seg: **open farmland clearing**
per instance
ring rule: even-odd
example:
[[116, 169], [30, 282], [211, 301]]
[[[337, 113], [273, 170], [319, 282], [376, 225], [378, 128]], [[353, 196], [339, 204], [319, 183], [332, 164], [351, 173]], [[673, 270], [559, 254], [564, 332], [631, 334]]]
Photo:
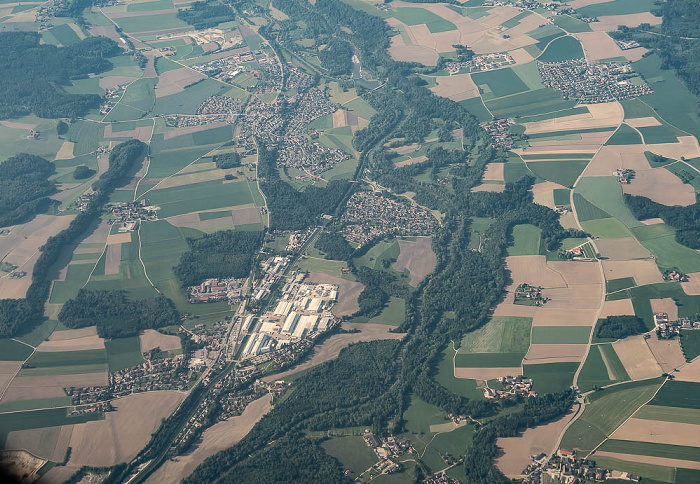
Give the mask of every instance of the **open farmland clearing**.
[[691, 185], [683, 183], [680, 178], [664, 168], [644, 170], [636, 171], [635, 176], [631, 183], [623, 186], [623, 192], [632, 195], [644, 196], [658, 203], [670, 206], [678, 205], [683, 206], [693, 205], [695, 202], [695, 190]]
[[181, 350], [181, 345], [180, 338], [175, 335], [167, 335], [152, 329], [146, 329], [140, 336], [140, 351], [143, 353], [147, 352], [155, 348], [160, 348], [161, 351], [166, 351]]
[[643, 442], [651, 442], [665, 444], [685, 446], [700, 447], [700, 425], [695, 425], [686, 423], [668, 422], [656, 420], [641, 420], [633, 417], [627, 421], [610, 436], [612, 439]]
[[641, 336], [632, 336], [614, 343], [613, 347], [615, 351], [626, 370], [632, 380], [641, 380], [661, 376], [662, 370], [643, 337]]
[[394, 269], [399, 272], [408, 270], [411, 277], [410, 284], [415, 287], [428, 275], [434, 271], [436, 264], [436, 257], [432, 249], [432, 237], [416, 237], [415, 240], [398, 239], [399, 250], [399, 255], [393, 265]]

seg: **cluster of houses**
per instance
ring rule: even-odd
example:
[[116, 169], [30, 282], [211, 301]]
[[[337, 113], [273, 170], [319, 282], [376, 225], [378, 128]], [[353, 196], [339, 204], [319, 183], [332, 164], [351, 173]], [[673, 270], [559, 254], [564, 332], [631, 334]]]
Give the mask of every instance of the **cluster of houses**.
[[111, 88], [105, 89], [105, 93], [103, 97], [103, 101], [100, 110], [100, 114], [107, 115], [111, 110], [119, 101], [122, 97], [126, 89], [126, 85], [118, 85]]
[[542, 286], [533, 286], [526, 283], [522, 283], [517, 286], [514, 295], [514, 304], [537, 306], [543, 306], [549, 299], [542, 295]]
[[675, 282], [684, 282], [688, 281], [688, 276], [685, 274], [677, 270], [667, 270], [663, 276], [664, 280]]
[[536, 62], [544, 84], [548, 87], [562, 91], [564, 99], [577, 100], [581, 104], [612, 102], [640, 96], [654, 92], [633, 70], [631, 64], [620, 62], [596, 63], [589, 63], [584, 59], [575, 59], [561, 62]]
[[394, 459], [399, 455], [411, 449], [411, 445], [409, 441], [398, 442], [393, 436], [383, 437], [373, 433], [368, 429], [366, 429], [362, 437], [368, 447], [372, 449], [379, 459], [377, 463], [372, 466], [374, 470], [380, 474], [391, 474], [401, 470], [401, 465]]
[[489, 388], [488, 386], [483, 389], [484, 396], [488, 399], [504, 398], [517, 395], [537, 397], [537, 393], [532, 390], [533, 381], [531, 379], [521, 376], [507, 376], [503, 377], [499, 377], [498, 380], [503, 386], [503, 390]]
[[510, 128], [513, 123], [507, 119], [501, 119], [497, 118], [492, 121], [481, 124], [481, 127], [488, 132], [491, 137], [492, 147], [496, 149], [502, 149], [505, 151], [510, 150], [513, 146], [514, 141], [510, 131]]
[[388, 234], [421, 236], [430, 235], [436, 230], [438, 223], [435, 217], [428, 210], [369, 191], [355, 192], [347, 202], [346, 209], [341, 219], [343, 225], [342, 234], [349, 241], [359, 246], [363, 246], [371, 241]]
[[233, 82], [237, 76], [248, 70], [246, 63], [254, 62], [255, 58], [254, 54], [250, 52], [245, 52], [231, 55], [227, 57], [215, 59], [205, 63], [197, 63], [192, 66], [193, 69], [206, 75], [228, 83]]
[[189, 303], [205, 303], [221, 301], [228, 301], [231, 305], [240, 300], [243, 294], [245, 279], [226, 278], [222, 279], [212, 278], [204, 281], [198, 285], [188, 287], [187, 291]]
[[303, 231], [293, 231], [289, 233], [289, 239], [285, 248], [285, 251], [289, 252], [293, 252], [299, 250], [307, 242], [309, 237], [313, 234], [314, 230], [313, 228], [309, 228]]
[[581, 245], [570, 249], [561, 251], [560, 254], [562, 258], [571, 260], [590, 259], [590, 256], [587, 257], [584, 250], [585, 243]]
[[635, 170], [631, 169], [619, 168], [614, 171], [612, 175], [617, 177], [619, 184], [629, 184], [635, 176]]
[[148, 200], [144, 198], [140, 201], [136, 202], [122, 202], [110, 204], [108, 208], [114, 218], [108, 219], [108, 225], [119, 224], [118, 233], [125, 233], [134, 231], [138, 229], [140, 222], [145, 221], [157, 220], [157, 211], [160, 207], [148, 205]]
[[590, 460], [577, 458], [575, 450], [561, 448], [550, 458], [544, 453], [530, 457], [533, 461], [526, 470], [527, 475], [521, 482], [531, 484], [542, 482], [542, 474], [547, 474], [548, 482], [566, 484], [584, 484], [592, 481], [601, 482], [610, 479], [628, 480], [632, 482], [639, 482], [641, 477], [624, 472], [612, 472], [604, 468], [597, 467], [595, 462]]
[[487, 71], [496, 69], [510, 65], [515, 64], [515, 62], [511, 55], [507, 53], [490, 53], [492, 54], [477, 55], [473, 56], [469, 61], [461, 61], [449, 62], [446, 64], [446, 68], [450, 74], [456, 74], [462, 72], [466, 72], [470, 73], [475, 72]]
[[109, 412], [114, 411], [114, 407], [112, 405], [110, 401], [100, 401], [102, 402], [93, 403], [86, 405], [77, 407], [68, 412], [68, 417], [83, 415], [100, 412]]
[[680, 330], [700, 330], [700, 322], [692, 320], [688, 318], [679, 318], [675, 321], [671, 320], [666, 312], [658, 312], [660, 313], [655, 313], [653, 317], [655, 326], [655, 331], [659, 339], [670, 339], [679, 335]]

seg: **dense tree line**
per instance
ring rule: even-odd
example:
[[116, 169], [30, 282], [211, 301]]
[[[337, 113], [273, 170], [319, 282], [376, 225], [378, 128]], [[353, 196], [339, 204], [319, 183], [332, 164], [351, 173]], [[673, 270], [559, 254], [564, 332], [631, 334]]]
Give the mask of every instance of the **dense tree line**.
[[58, 316], [59, 321], [69, 328], [79, 328], [96, 325], [99, 337], [111, 339], [138, 335], [140, 331], [179, 323], [180, 316], [171, 300], [161, 295], [152, 299], [131, 300], [125, 291], [87, 290], [82, 288], [76, 297], [66, 302], [63, 306]]
[[92, 177], [95, 173], [95, 171], [84, 165], [76, 166], [73, 172], [73, 178], [76, 180], [81, 180], [86, 179]]
[[241, 166], [241, 158], [239, 154], [235, 152], [220, 154], [213, 156], [213, 160], [217, 168], [222, 169], [228, 169], [237, 167]]
[[199, 30], [215, 27], [221, 23], [231, 21], [235, 19], [233, 12], [229, 6], [222, 4], [215, 0], [208, 0], [206, 1], [197, 1], [191, 4], [190, 8], [182, 9], [178, 9], [177, 18], [185, 22]]
[[178, 264], [174, 269], [177, 277], [183, 286], [197, 285], [207, 278], [244, 278], [248, 276], [252, 268], [254, 257], [262, 242], [262, 234], [258, 232], [238, 231], [229, 230], [220, 231], [197, 238], [188, 238], [189, 251], [182, 255]]
[[18, 300], [8, 299], [0, 300], [0, 334], [13, 335], [25, 330], [32, 324], [36, 323], [43, 317], [44, 305], [48, 298], [51, 284], [50, 269], [60, 257], [61, 253], [88, 231], [96, 226], [103, 207], [108, 200], [114, 189], [128, 181], [126, 175], [139, 158], [145, 145], [137, 140], [130, 140], [116, 146], [110, 154], [108, 168], [94, 185], [96, 192], [86, 209], [80, 212], [71, 222], [68, 227], [54, 236], [48, 238], [46, 243], [40, 248], [41, 253], [36, 262], [32, 271], [32, 283], [27, 291], [25, 299]]
[[55, 172], [54, 164], [34, 155], [20, 153], [0, 164], [0, 216], [0, 227], [27, 221], [37, 213], [46, 209], [50, 203], [48, 196], [56, 191], [54, 182], [49, 181], [49, 177]]
[[301, 192], [296, 191], [292, 186], [281, 179], [277, 170], [277, 152], [267, 150], [259, 141], [258, 176], [260, 180], [260, 187], [265, 195], [270, 212], [270, 228], [278, 230], [302, 230], [308, 227], [315, 225], [322, 214], [332, 214], [348, 191], [348, 182], [343, 180], [331, 181], [324, 189], [312, 186]]
[[345, 261], [349, 260], [352, 256], [354, 252], [354, 249], [341, 234], [335, 231], [324, 231], [319, 236], [315, 243], [315, 247], [320, 251], [324, 253], [326, 259]]
[[647, 197], [624, 194], [624, 200], [634, 216], [639, 220], [643, 220], [653, 218], [662, 218], [665, 223], [676, 229], [675, 240], [679, 243], [693, 249], [700, 249], [700, 204], [698, 203], [688, 206], [667, 206], [653, 201]]
[[599, 321], [596, 332], [596, 336], [600, 338], [604, 338], [621, 339], [633, 335], [645, 333], [647, 329], [642, 319], [633, 315], [622, 315], [620, 316], [610, 316]]
[[3, 47], [0, 51], [0, 118], [17, 117], [32, 113], [44, 118], [73, 117], [83, 116], [88, 109], [99, 107], [101, 100], [100, 96], [93, 94], [70, 94], [61, 87], [69, 84], [71, 79], [104, 72], [112, 69], [112, 63], [106, 59], [122, 52], [115, 42], [104, 37], [89, 37], [69, 47], [58, 47], [47, 44], [40, 44], [41, 37], [35, 32], [0, 32], [0, 43]]
[[329, 74], [334, 76], [351, 74], [353, 66], [352, 60], [353, 52], [353, 48], [348, 42], [337, 39], [331, 39], [328, 43], [325, 48], [319, 51], [319, 57], [322, 67], [328, 70]]

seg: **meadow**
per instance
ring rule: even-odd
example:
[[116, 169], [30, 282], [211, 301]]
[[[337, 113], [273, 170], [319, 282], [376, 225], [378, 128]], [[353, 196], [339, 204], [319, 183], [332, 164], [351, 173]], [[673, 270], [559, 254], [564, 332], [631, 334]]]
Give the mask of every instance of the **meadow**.
[[105, 341], [105, 346], [107, 353], [107, 358], [110, 372], [114, 372], [137, 365], [145, 361], [142, 356], [140, 344], [138, 335], [133, 337], [116, 339]]
[[545, 161], [531, 162], [527, 163], [529, 169], [538, 176], [543, 179], [557, 183], [567, 187], [572, 187], [576, 181], [588, 164], [589, 160], [559, 160], [557, 161]]
[[436, 33], [456, 30], [456, 26], [452, 23], [437, 15], [429, 11], [422, 8], [405, 8], [397, 8], [392, 10], [391, 14], [393, 17], [410, 26], [422, 24], [426, 24], [431, 33]]
[[355, 477], [360, 474], [375, 464], [378, 460], [375, 454], [372, 450], [364, 441], [362, 437], [358, 436], [343, 436], [341, 437], [333, 437], [322, 442], [321, 445], [326, 452], [340, 460], [344, 468], [350, 470]]
[[560, 392], [569, 388], [572, 384], [574, 374], [579, 364], [570, 362], [564, 362], [560, 363], [528, 364], [523, 364], [523, 372], [526, 377], [533, 379], [533, 390], [541, 394]]
[[28, 345], [9, 339], [0, 339], [0, 361], [25, 361], [32, 353], [33, 349]]
[[665, 384], [650, 403], [650, 405], [656, 405], [685, 408], [694, 409], [700, 409], [700, 383], [670, 380]]
[[[587, 358], [579, 375], [578, 381], [578, 385], [582, 392], [591, 390], [597, 387], [602, 387], [617, 382], [630, 380], [619, 358], [610, 344], [599, 344], [591, 347]], [[612, 374], [613, 379], [609, 378]]]
[[588, 343], [589, 336], [591, 328], [588, 326], [536, 326], [532, 328], [532, 344], [584, 344]]
[[542, 230], [531, 224], [520, 224], [514, 226], [512, 230], [512, 243], [506, 248], [508, 256], [531, 255], [536, 255], [540, 254], [540, 247]]
[[7, 436], [11, 431], [50, 427], [54, 427], [81, 423], [103, 419], [104, 415], [98, 412], [69, 417], [67, 414], [68, 410], [64, 408], [57, 408], [55, 409], [47, 409], [0, 414], [0, 446], [4, 447]]
[[584, 58], [584, 56], [582, 47], [580, 43], [575, 37], [569, 36], [564, 36], [556, 39], [551, 42], [537, 60], [541, 62], [561, 62], [569, 60]]

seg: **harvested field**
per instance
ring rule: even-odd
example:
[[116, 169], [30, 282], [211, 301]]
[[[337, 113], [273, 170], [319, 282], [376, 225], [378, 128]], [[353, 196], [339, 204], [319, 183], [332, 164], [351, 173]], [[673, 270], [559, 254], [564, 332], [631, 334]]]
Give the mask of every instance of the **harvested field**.
[[15, 121], [5, 120], [0, 121], [0, 124], [8, 128], [14, 129], [18, 129], [29, 130], [36, 128], [37, 124], [35, 123], [23, 123]]
[[456, 378], [481, 380], [489, 380], [505, 376], [518, 376], [523, 374], [522, 367], [515, 367], [509, 368], [510, 367], [489, 368], [466, 368], [460, 367], [454, 369], [454, 375]]
[[[91, 234], [82, 241], [82, 243], [89, 244], [104, 244], [107, 242], [110, 230], [111, 230], [111, 225], [107, 224], [106, 220], [103, 220]], [[130, 242], [131, 238], [129, 240], [125, 242]]]
[[679, 143], [646, 144], [648, 150], [665, 157], [678, 160], [682, 157], [689, 159], [697, 157], [700, 157], [700, 148], [696, 139], [691, 136], [677, 136]]
[[681, 350], [679, 339], [663, 340], [653, 336], [647, 340], [647, 344], [649, 347], [657, 362], [665, 373], [669, 373], [685, 364], [686, 360]]
[[641, 223], [645, 225], [655, 225], [664, 223], [663, 219], [659, 218], [652, 218], [650, 219], [640, 220]]
[[131, 460], [149, 440], [151, 435], [159, 426], [162, 418], [166, 418], [184, 398], [185, 394], [177, 391], [159, 391], [131, 395], [112, 402], [117, 411], [105, 413], [105, 419], [75, 425], [70, 440], [72, 452], [69, 462], [73, 465], [110, 466]]
[[54, 466], [35, 483], [38, 484], [62, 484], [69, 480], [79, 469], [79, 467], [73, 466]]
[[49, 341], [56, 341], [69, 340], [78, 338], [82, 338], [90, 336], [97, 336], [96, 326], [89, 326], [83, 328], [54, 331], [49, 338]]
[[535, 363], [564, 362], [570, 361], [577, 362], [581, 360], [585, 353], [587, 348], [587, 344], [531, 344], [528, 352], [525, 357], [525, 363]]
[[99, 87], [105, 90], [109, 89], [113, 89], [118, 86], [128, 85], [138, 79], [132, 76], [106, 76], [99, 79]]
[[110, 234], [106, 240], [107, 245], [127, 243], [131, 242], [131, 233], [126, 233]]
[[601, 31], [597, 32], [586, 32], [573, 35], [581, 42], [586, 58], [589, 62], [616, 57], [624, 56], [625, 52], [617, 45], [613, 39], [604, 32]]
[[617, 30], [618, 26], [622, 25], [630, 27], [635, 27], [640, 25], [643, 23], [648, 23], [651, 25], [660, 25], [662, 20], [661, 17], [657, 17], [648, 12], [641, 13], [622, 15], [602, 16], [598, 17], [599, 21], [589, 24], [594, 31], [605, 31], [605, 32]]
[[643, 285], [664, 282], [663, 277], [654, 261], [650, 259], [648, 260], [634, 260], [624, 261], [626, 260], [614, 261], [606, 260], [602, 261], [605, 277], [607, 280], [624, 278], [629, 277], [633, 277], [638, 285]]
[[545, 304], [550, 308], [573, 309], [598, 309], [600, 305], [602, 294], [604, 290], [602, 284], [581, 284], [574, 287], [561, 289], [559, 288], [545, 290], [544, 295], [552, 299]]
[[55, 352], [72, 351], [96, 349], [103, 349], [105, 348], [103, 339], [96, 335], [91, 335], [72, 339], [52, 340], [42, 342], [36, 349], [36, 351]]
[[232, 211], [233, 221], [234, 225], [240, 225], [256, 223], [261, 223], [262, 221], [260, 213], [260, 209], [257, 207], [251, 207], [247, 208], [236, 209]]
[[669, 206], [679, 205], [684, 206], [694, 205], [695, 201], [695, 191], [692, 185], [683, 183], [679, 177], [664, 168], [641, 170], [636, 172], [635, 177], [630, 184], [622, 185], [623, 192], [628, 194], [644, 196], [656, 202]]
[[363, 284], [351, 281], [327, 274], [319, 272], [310, 272], [308, 279], [311, 282], [336, 284], [339, 286], [338, 301], [332, 309], [333, 314], [338, 317], [349, 316], [355, 313], [359, 310], [359, 306], [357, 299], [364, 288]]
[[613, 239], [599, 239], [595, 242], [601, 255], [613, 261], [625, 261], [633, 259], [647, 259], [651, 257], [651, 253], [645, 248], [633, 237], [624, 237]]
[[590, 113], [579, 114], [557, 118], [534, 122], [524, 123], [526, 130], [526, 134], [532, 134], [585, 129], [611, 127], [616, 127], [622, 122], [624, 115], [624, 111], [619, 102], [608, 102], [610, 103], [590, 104], [586, 105]]
[[23, 362], [5, 361], [0, 361], [0, 396], [4, 395], [6, 389], [12, 380], [19, 370]]
[[13, 431], [8, 434], [6, 445], [6, 449], [17, 450], [25, 450], [39, 457], [56, 462], [62, 462], [65, 456], [70, 440], [73, 429], [73, 425], [65, 425], [67, 426], [41, 428], [17, 431]]
[[74, 157], [73, 152], [74, 147], [75, 143], [68, 141], [64, 141], [55, 157], [55, 160], [65, 160], [70, 159]]
[[327, 361], [337, 358], [340, 351], [350, 345], [358, 342], [379, 340], [382, 339], [400, 339], [404, 337], [406, 333], [393, 333], [389, 331], [397, 327], [383, 324], [365, 323], [354, 323], [342, 322], [342, 328], [352, 330], [356, 329], [360, 332], [352, 333], [345, 333], [333, 335], [319, 345], [315, 346], [311, 355], [299, 364], [292, 368], [281, 373], [265, 377], [264, 381], [275, 381], [299, 372], [319, 365]]
[[152, 329], [147, 329], [139, 336], [142, 353], [149, 351], [157, 347], [164, 351], [181, 350], [181, 342], [179, 337], [175, 335], [167, 335]]
[[410, 285], [415, 287], [428, 275], [434, 271], [436, 264], [436, 257], [432, 249], [432, 237], [417, 237], [415, 241], [409, 240], [398, 240], [399, 247], [400, 251], [396, 261], [392, 266], [396, 271], [401, 272], [408, 270], [410, 274]]
[[536, 306], [516, 305], [513, 302], [513, 294], [508, 294], [505, 300], [497, 305], [493, 312], [493, 316], [505, 316], [528, 317], [532, 318], [538, 313]]
[[473, 187], [471, 190], [472, 193], [481, 192], [493, 192], [502, 193], [505, 189], [505, 184], [483, 184]]
[[398, 45], [393, 42], [393, 39], [400, 36], [392, 37], [392, 45], [389, 49], [389, 52], [392, 58], [397, 61], [416, 62], [429, 66], [435, 66], [439, 58], [439, 55], [437, 51], [433, 49], [419, 45]]
[[189, 476], [202, 461], [218, 452], [234, 445], [247, 435], [252, 428], [271, 408], [270, 399], [267, 395], [252, 402], [247, 406], [242, 414], [217, 423], [204, 432], [201, 440], [193, 451], [183, 456], [179, 456], [174, 460], [168, 460], [147, 479], [145, 483], [154, 484], [168, 482], [179, 482]]
[[[591, 162], [583, 172], [583, 176], [589, 177], [598, 176], [611, 176], [613, 172], [619, 168], [631, 169], [637, 172], [650, 169], [650, 165], [644, 154], [645, 148], [643, 145], [610, 145], [601, 147], [599, 152], [594, 156]], [[632, 183], [637, 183], [635, 179]]]
[[696, 358], [693, 362], [689, 363], [675, 373], [675, 380], [693, 382], [700, 383], [700, 358]]
[[568, 285], [593, 284], [602, 284], [602, 278], [598, 264], [587, 262], [563, 261], [551, 261], [547, 263], [549, 268], [561, 274]]
[[122, 244], [112, 244], [107, 246], [106, 250], [105, 269], [105, 275], [114, 275], [119, 274], [122, 250]]
[[72, 386], [76, 387], [91, 386], [103, 386], [108, 384], [107, 371], [95, 373], [41, 376], [27, 376], [14, 378], [11, 383], [1, 401], [1, 403], [20, 400], [49, 398], [65, 396], [63, 389]]
[[634, 418], [630, 418], [609, 437], [613, 439], [667, 444], [685, 446], [700, 447], [700, 425], [696, 425], [687, 423], [669, 422], [654, 420], [643, 420]]
[[626, 454], [614, 452], [601, 451], [597, 451], [592, 457], [608, 457], [630, 462], [637, 462], [659, 466], [672, 467], [677, 467], [689, 469], [700, 469], [700, 462], [683, 460], [642, 455]]
[[682, 282], [681, 286], [684, 292], [689, 295], [700, 295], [700, 272], [696, 272], [687, 274], [688, 278], [688, 282]]
[[655, 313], [664, 312], [668, 314], [670, 320], [674, 321], [678, 319], [678, 308], [672, 298], [664, 298], [662, 299], [652, 299], [650, 300], [653, 312]]
[[521, 256], [512, 256], [506, 257], [506, 267], [510, 272], [513, 283], [506, 290], [513, 291], [519, 284], [524, 283], [541, 286], [545, 288], [562, 288], [566, 287], [566, 282], [561, 274], [549, 267], [545, 256], [539, 255], [525, 255]]
[[333, 128], [336, 128], [348, 126], [348, 121], [347, 117], [348, 111], [342, 108], [336, 110], [332, 115], [333, 124]]
[[140, 140], [144, 142], [148, 142], [151, 136], [153, 130], [153, 126], [146, 126], [136, 127], [135, 129], [131, 130], [115, 132], [112, 131], [112, 124], [108, 124], [105, 128], [104, 135], [105, 138], [135, 138]]
[[592, 309], [564, 309], [550, 308], [545, 305], [545, 307], [538, 308], [533, 319], [533, 326], [592, 326], [595, 322], [596, 310]]
[[531, 463], [530, 456], [542, 453], [548, 454], [553, 451], [559, 436], [574, 414], [570, 412], [564, 416], [547, 424], [528, 429], [517, 437], [499, 438], [496, 443], [503, 451], [503, 455], [494, 460], [496, 467], [508, 477], [515, 478], [521, 475], [526, 467]]
[[613, 343], [613, 347], [628, 374], [632, 380], [637, 380], [650, 378], [659, 376], [662, 372], [646, 342], [641, 335], [626, 338], [617, 342]]
[[396, 163], [395, 166], [396, 168], [400, 168], [404, 166], [408, 166], [413, 164], [420, 163], [427, 160], [427, 156], [423, 155], [415, 157], [410, 157], [406, 160], [401, 161]]
[[486, 165], [482, 180], [486, 181], [504, 181], [504, 163], [490, 163]]
[[631, 315], [635, 314], [631, 299], [620, 299], [622, 300], [609, 301], [605, 301], [602, 311], [599, 318], [606, 318], [610, 316]]
[[633, 127], [638, 128], [656, 126], [661, 126], [661, 123], [656, 117], [651, 116], [647, 117], [635, 118], [625, 120], [625, 123]]
[[470, 74], [455, 74], [457, 75], [435, 77], [437, 85], [430, 88], [433, 93], [439, 96], [445, 97], [458, 102], [467, 99], [474, 98], [479, 96], [479, 92], [478, 88], [472, 79]]
[[196, 82], [206, 78], [206, 76], [190, 68], [183, 67], [175, 70], [165, 72], [159, 76], [159, 80], [155, 88], [156, 98], [159, 98], [184, 91], [185, 87]]

